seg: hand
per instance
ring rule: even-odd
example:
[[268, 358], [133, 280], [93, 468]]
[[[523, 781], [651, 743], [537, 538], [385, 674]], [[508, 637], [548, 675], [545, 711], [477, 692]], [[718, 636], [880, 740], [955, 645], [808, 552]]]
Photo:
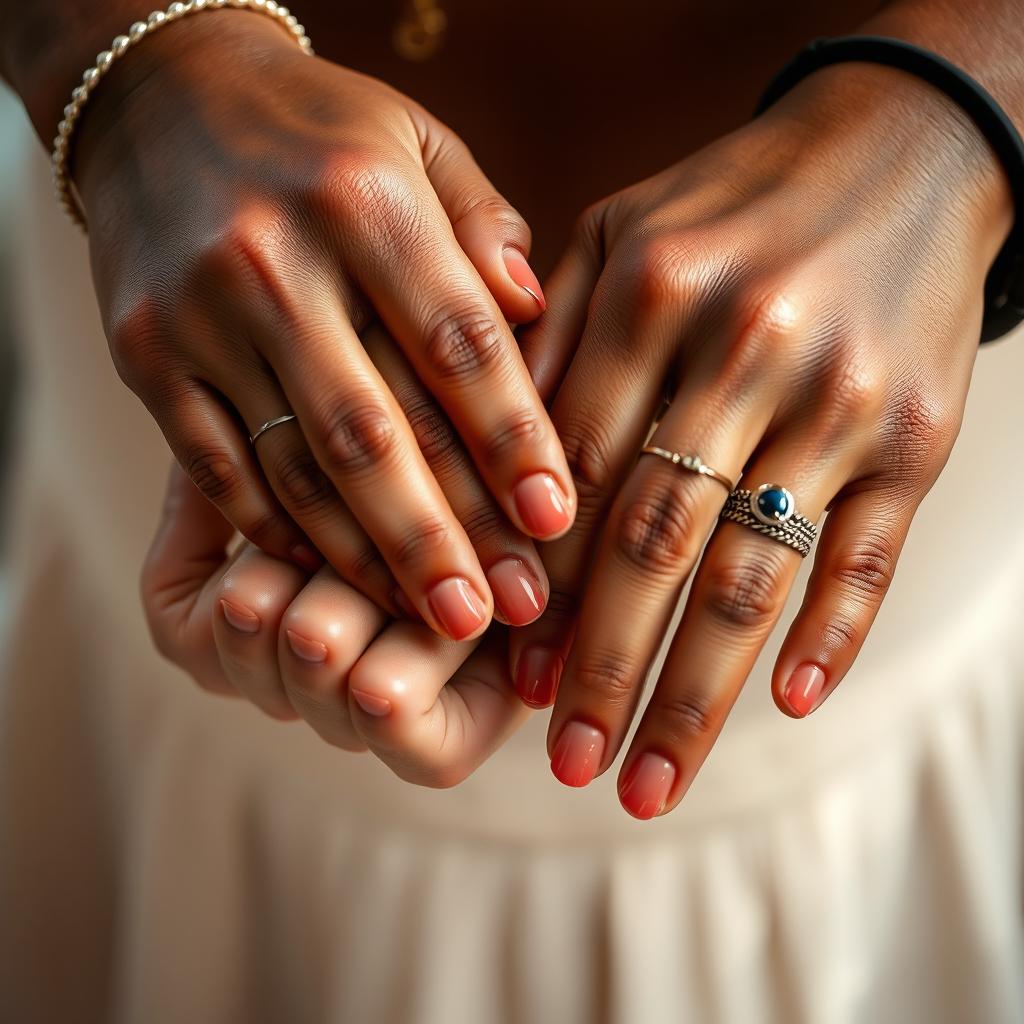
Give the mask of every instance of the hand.
[[[1010, 224], [1009, 194], [994, 158], [972, 127], [941, 94], [906, 74], [864, 65], [846, 65], [813, 75], [763, 117], [684, 162], [589, 209], [548, 287], [549, 311], [522, 341], [542, 392], [560, 385], [551, 410], [575, 475], [580, 504], [573, 531], [544, 552], [553, 590], [547, 615], [510, 639], [517, 686], [533, 707], [555, 702], [547, 744], [556, 776], [579, 787], [610, 766], [622, 744], [648, 671], [687, 578], [696, 567], [686, 610], [620, 773], [619, 798], [630, 813], [645, 819], [675, 807], [698, 771], [782, 609], [801, 559], [794, 550], [748, 528], [716, 519], [727, 494], [720, 484], [649, 455], [636, 459], [667, 394], [671, 397], [650, 442], [670, 451], [693, 452], [745, 489], [776, 482], [793, 492], [798, 512], [815, 522], [829, 509], [803, 604], [782, 646], [771, 683], [775, 702], [789, 716], [806, 716], [834, 690], [857, 656], [888, 586], [915, 510], [941, 470], [958, 431], [979, 337], [984, 275]], [[577, 627], [574, 611], [589, 570]]]
[[235, 531], [175, 465], [169, 485], [163, 520], [144, 569], [142, 594], [152, 636], [159, 650], [210, 692], [244, 696], [276, 719], [303, 718], [326, 742], [352, 752], [370, 749], [405, 780], [430, 787], [453, 786], [472, 772], [527, 717], [508, 676], [505, 631], [492, 630], [484, 640], [459, 643], [437, 637], [423, 625], [394, 620], [325, 566], [311, 577], [293, 565], [273, 558], [247, 542], [230, 558], [226, 551]]
[[[530, 240], [526, 226], [482, 174], [459, 139], [415, 104], [379, 82], [302, 53], [278, 26], [260, 15], [229, 10], [196, 17], [184, 33], [172, 27], [154, 36], [110, 72], [83, 115], [74, 170], [88, 217], [94, 278], [115, 363], [122, 377], [151, 410], [187, 474], [238, 530], [267, 551], [311, 568], [319, 559], [303, 540], [306, 534], [341, 576], [394, 614], [408, 601], [436, 632], [459, 640], [482, 635], [492, 614], [492, 595], [478, 556], [420, 451], [413, 430], [359, 341], [359, 333], [375, 317], [385, 325], [450, 419], [507, 519], [529, 536], [552, 537], [569, 528], [575, 500], [562, 450], [505, 320], [531, 320], [541, 309], [540, 292], [525, 260]], [[298, 420], [273, 428], [251, 449], [247, 436], [261, 424], [290, 410]]]

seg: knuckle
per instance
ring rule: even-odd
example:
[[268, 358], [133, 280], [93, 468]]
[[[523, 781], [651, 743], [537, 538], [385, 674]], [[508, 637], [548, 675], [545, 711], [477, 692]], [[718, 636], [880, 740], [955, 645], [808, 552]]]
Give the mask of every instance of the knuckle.
[[573, 681], [587, 704], [615, 711], [631, 708], [637, 694], [640, 681], [638, 669], [620, 654], [596, 652], [582, 655], [573, 675]]
[[380, 552], [371, 542], [367, 541], [347, 553], [342, 569], [345, 576], [352, 581], [358, 581], [367, 586], [375, 582], [384, 590], [390, 590], [394, 585], [394, 581]]
[[928, 489], [945, 466], [960, 429], [962, 413], [945, 399], [926, 394], [916, 387], [910, 387], [896, 400], [885, 424], [886, 461], [881, 470], [881, 477], [902, 489], [908, 488], [919, 493]]
[[781, 560], [765, 546], [756, 559], [751, 555], [735, 557], [712, 566], [703, 586], [702, 599], [705, 608], [712, 617], [732, 630], [762, 632], [771, 626], [780, 612], [783, 598]]
[[537, 449], [547, 440], [547, 431], [532, 409], [526, 408], [516, 410], [506, 416], [496, 427], [485, 441], [483, 451], [483, 460], [488, 464], [503, 464], [515, 453], [524, 449]]
[[697, 511], [693, 488], [660, 484], [657, 489], [641, 496], [626, 507], [616, 532], [618, 550], [630, 565], [647, 575], [675, 578], [681, 577], [696, 558], [701, 537], [696, 527]]
[[741, 328], [736, 332], [725, 361], [742, 373], [749, 371], [752, 365], [761, 367], [764, 373], [764, 366], [790, 362], [795, 350], [813, 336], [813, 311], [798, 290], [777, 286], [758, 298], [753, 304]]
[[445, 313], [427, 328], [424, 340], [425, 359], [443, 381], [458, 382], [496, 368], [508, 354], [505, 332], [487, 309], [466, 309]]
[[[287, 325], [301, 324], [306, 309], [304, 291], [296, 287], [295, 268], [298, 262], [296, 244], [291, 228], [281, 212], [260, 204], [249, 204], [238, 209], [197, 244], [187, 272], [189, 284], [198, 290], [208, 290], [210, 280], [266, 304]], [[305, 261], [308, 275], [309, 262]]]
[[689, 741], [706, 739], [716, 733], [719, 721], [714, 702], [707, 696], [693, 689], [687, 689], [658, 698], [649, 712], [658, 723], [658, 727], [671, 746], [680, 746]]
[[468, 206], [465, 214], [484, 218], [497, 229], [500, 236], [506, 239], [520, 240], [528, 244], [530, 237], [529, 229], [523, 217], [501, 196], [494, 193], [482, 195]]
[[420, 394], [413, 400], [400, 402], [425, 460], [437, 477], [454, 469], [461, 456], [460, 448], [450, 422], [438, 405], [427, 396]]
[[314, 517], [322, 514], [334, 504], [337, 498], [337, 492], [329, 479], [323, 472], [310, 451], [304, 448], [286, 450], [273, 461], [271, 468], [271, 477], [287, 508], [299, 516]]
[[138, 390], [143, 383], [151, 378], [163, 359], [165, 330], [164, 319], [159, 310], [156, 300], [146, 296], [113, 315], [107, 325], [107, 332], [113, 362], [121, 380], [133, 390]]
[[378, 469], [397, 453], [397, 430], [388, 410], [376, 399], [362, 398], [333, 408], [321, 417], [317, 428], [328, 469], [343, 475], [355, 475]]
[[631, 289], [638, 306], [649, 309], [668, 307], [685, 312], [693, 309], [709, 285], [708, 277], [711, 269], [692, 240], [683, 235], [646, 237], [642, 235], [632, 244], [632, 250], [620, 272], [632, 283]]
[[202, 442], [189, 444], [182, 454], [181, 466], [195, 486], [210, 502], [219, 507], [229, 503], [239, 495], [244, 485], [244, 475], [240, 461], [236, 454], [225, 448]]
[[832, 576], [844, 589], [852, 591], [873, 603], [881, 600], [890, 588], [894, 575], [897, 556], [894, 544], [883, 534], [863, 537], [840, 553], [831, 567]]
[[857, 423], [869, 423], [877, 418], [887, 397], [887, 380], [879, 370], [864, 363], [860, 357], [843, 360], [842, 365], [828, 378], [824, 391], [837, 417], [843, 420], [852, 420]]
[[823, 624], [821, 630], [821, 641], [824, 649], [833, 652], [859, 649], [863, 639], [863, 631], [851, 617], [838, 611], [833, 611]]
[[602, 506], [616, 481], [612, 458], [614, 447], [612, 440], [596, 417], [581, 416], [569, 420], [560, 431], [565, 455], [578, 495], [578, 507], [577, 520], [589, 525], [586, 516], [594, 517], [596, 510]]
[[405, 170], [397, 166], [394, 160], [376, 152], [371, 148], [350, 148], [333, 153], [325, 160], [320, 173], [313, 182], [307, 201], [316, 213], [338, 223], [345, 232], [361, 237], [372, 236], [386, 251], [394, 253], [410, 245], [422, 235], [423, 213]]
[[478, 548], [506, 536], [511, 536], [512, 530], [500, 509], [486, 495], [464, 509], [457, 509], [459, 519], [474, 546]]
[[239, 531], [256, 546], [267, 551], [274, 547], [280, 536], [281, 518], [273, 511], [269, 510], [238, 524]]
[[450, 546], [453, 541], [452, 527], [442, 519], [428, 518], [419, 523], [398, 540], [391, 552], [391, 562], [399, 568], [413, 568], [421, 566]]

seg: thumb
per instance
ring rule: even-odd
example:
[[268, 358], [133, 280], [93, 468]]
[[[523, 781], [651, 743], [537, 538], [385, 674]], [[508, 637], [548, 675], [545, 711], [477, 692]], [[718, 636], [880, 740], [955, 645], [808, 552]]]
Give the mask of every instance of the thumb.
[[426, 173], [450, 221], [459, 244], [475, 267], [506, 318], [513, 324], [533, 322], [547, 306], [541, 286], [528, 261], [532, 235], [524, 219], [497, 191], [480, 169], [466, 145], [446, 127], [434, 125], [424, 155]]

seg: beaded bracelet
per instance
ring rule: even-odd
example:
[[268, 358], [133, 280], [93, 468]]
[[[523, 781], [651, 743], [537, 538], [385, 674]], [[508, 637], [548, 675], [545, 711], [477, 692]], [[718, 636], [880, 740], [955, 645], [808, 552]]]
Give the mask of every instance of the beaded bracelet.
[[276, 19], [295, 40], [304, 53], [313, 56], [311, 43], [298, 19], [284, 6], [272, 0], [187, 0], [173, 3], [164, 11], [154, 11], [144, 20], [133, 23], [127, 33], [116, 37], [108, 49], [98, 54], [95, 65], [84, 71], [81, 84], [74, 89], [53, 143], [52, 170], [57, 199], [73, 222], [84, 231], [86, 227], [85, 215], [74, 196], [68, 168], [73, 135], [82, 111], [90, 95], [114, 63], [143, 38], [171, 22], [200, 11], [227, 8], [245, 9], [266, 14]]

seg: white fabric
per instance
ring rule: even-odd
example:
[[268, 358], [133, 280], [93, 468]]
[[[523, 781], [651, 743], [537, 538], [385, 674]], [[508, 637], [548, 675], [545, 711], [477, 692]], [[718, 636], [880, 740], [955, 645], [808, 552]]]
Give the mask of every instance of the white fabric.
[[41, 185], [26, 200], [19, 296], [28, 370], [11, 556], [16, 617], [8, 640], [0, 728], [0, 1019], [13, 1021], [314, 1022], [713, 1024], [1010, 1023], [1024, 1020], [1021, 862], [1024, 725], [1024, 482], [1018, 449], [1024, 434], [1024, 335], [981, 352], [963, 431], [950, 465], [919, 515], [891, 593], [863, 657], [825, 709], [803, 724], [780, 716], [768, 696], [768, 672], [781, 635], [771, 641], [712, 757], [680, 809], [653, 824], [633, 822], [616, 806], [613, 771], [583, 792], [565, 790], [550, 777], [542, 747], [546, 716], [538, 715], [464, 785], [442, 793], [410, 787], [370, 758], [330, 750], [302, 726], [273, 723], [242, 703], [208, 697], [151, 652], [136, 597], [136, 576], [158, 509], [169, 456], [145, 410], [117, 381], [106, 353], [88, 277], [85, 245], [58, 216]]

